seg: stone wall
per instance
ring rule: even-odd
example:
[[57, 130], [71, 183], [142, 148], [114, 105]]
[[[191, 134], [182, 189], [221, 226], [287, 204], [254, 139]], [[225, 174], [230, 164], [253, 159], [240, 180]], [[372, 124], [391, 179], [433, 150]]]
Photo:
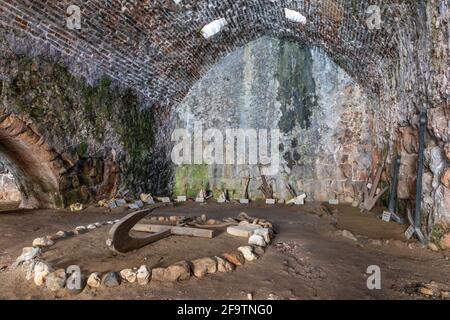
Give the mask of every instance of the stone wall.
[[116, 195], [137, 194], [141, 192], [164, 193], [169, 183], [166, 173], [170, 178], [170, 169], [164, 170], [164, 156], [160, 156], [156, 144], [155, 131], [159, 122], [154, 117], [154, 109], [145, 109], [145, 102], [134, 89], [119, 86], [106, 77], [92, 85], [88, 85], [84, 79], [70, 74], [65, 67], [47, 60], [43, 57], [32, 58], [3, 51], [0, 66], [1, 83], [0, 90], [1, 103], [0, 132], [0, 150], [2, 160], [12, 172], [22, 194], [22, 207], [62, 207], [77, 202], [90, 202], [103, 197], [111, 198]]
[[[362, 87], [370, 92], [372, 102], [377, 100], [373, 115], [373, 136], [376, 141], [372, 158], [372, 167], [387, 154], [387, 168], [391, 168], [391, 161], [398, 145], [402, 144], [399, 127], [416, 129], [419, 110], [423, 107], [430, 110], [427, 145], [427, 178], [424, 182], [424, 212], [430, 219], [430, 225], [439, 220], [450, 220], [450, 207], [445, 179], [449, 166], [446, 124], [449, 118], [446, 111], [449, 105], [450, 7], [447, 0], [416, 1], [410, 0], [368, 1], [327, 0], [307, 1], [301, 0], [259, 1], [237, 0], [184, 0], [177, 3], [170, 0], [144, 1], [62, 1], [0, 0], [1, 46], [15, 53], [25, 54], [30, 57], [42, 56], [66, 66], [71, 73], [84, 77], [91, 86], [106, 75], [125, 86], [131, 86], [146, 96], [148, 108], [153, 108], [157, 120], [155, 140], [159, 155], [157, 163], [167, 167], [170, 145], [166, 145], [172, 131], [171, 114], [174, 106], [182, 100], [194, 83], [202, 77], [219, 59], [242, 45], [266, 35], [276, 38], [287, 38], [317, 48], [325, 53], [340, 66]], [[198, 30], [217, 18], [225, 18], [227, 25], [219, 34], [209, 39], [204, 39]], [[66, 26], [68, 5], [78, 4], [81, 9], [81, 30], [69, 30]], [[368, 28], [368, 7], [375, 4], [380, 7], [381, 19], [380, 28]], [[300, 25], [288, 21], [283, 14], [283, 8], [295, 9], [306, 17], [306, 24]], [[163, 177], [159, 177], [156, 186], [170, 185], [171, 169]], [[403, 164], [411, 170], [406, 172], [407, 180], [415, 179], [410, 164]], [[383, 179], [388, 181], [390, 175], [387, 171]]]
[[[237, 50], [219, 62], [193, 87], [185, 99], [177, 109], [177, 127], [190, 129], [191, 135], [195, 121], [201, 122], [204, 130], [215, 128], [220, 130], [224, 136], [227, 128], [279, 129], [282, 135], [280, 143], [280, 171], [269, 178], [273, 185], [276, 197], [287, 200], [291, 197], [286, 188], [287, 182], [298, 192], [306, 192], [309, 200], [325, 201], [336, 198], [343, 202], [353, 202], [358, 196], [358, 191], [366, 177], [371, 164], [370, 114], [372, 110], [370, 101], [359, 86], [340, 68], [324, 54], [294, 42], [269, 38], [261, 38]], [[192, 197], [203, 187], [213, 190], [228, 189], [232, 197], [240, 197], [242, 192], [242, 177], [252, 177], [249, 190], [251, 198], [260, 198], [264, 195], [258, 190], [261, 183], [261, 171], [258, 165], [186, 165], [176, 168], [174, 193], [183, 195], [186, 191]]]

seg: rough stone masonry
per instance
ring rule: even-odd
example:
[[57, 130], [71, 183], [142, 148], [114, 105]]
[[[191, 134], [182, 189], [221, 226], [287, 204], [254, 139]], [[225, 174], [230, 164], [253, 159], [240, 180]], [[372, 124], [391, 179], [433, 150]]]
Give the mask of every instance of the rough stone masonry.
[[[387, 155], [388, 168], [395, 151], [404, 155], [399, 186], [402, 198], [409, 199], [414, 196], [414, 161], [416, 152], [418, 115], [421, 108], [427, 108], [429, 114], [423, 199], [424, 209], [432, 224], [440, 220], [450, 221], [449, 160], [449, 55], [450, 47], [449, 4], [447, 0], [367, 1], [324, 0], [320, 1], [248, 1], [240, 0], [204, 1], [182, 0], [177, 4], [173, 1], [56, 1], [0, 0], [0, 9], [2, 121], [0, 134], [7, 150], [15, 150], [16, 157], [7, 156], [13, 171], [24, 184], [20, 186], [26, 206], [63, 206], [79, 198], [97, 197], [103, 193], [146, 191], [156, 193], [170, 193], [173, 181], [173, 167], [169, 161], [171, 131], [174, 125], [173, 111], [189, 90], [219, 59], [245, 44], [263, 36], [299, 42], [326, 54], [362, 87], [374, 106], [371, 137], [373, 146], [372, 165]], [[224, 18], [228, 23], [218, 35], [205, 40], [198, 30], [217, 18]], [[81, 29], [70, 30], [66, 26], [68, 5], [78, 5], [81, 10]], [[369, 5], [378, 5], [381, 10], [380, 28], [368, 28]], [[306, 17], [306, 24], [298, 24], [288, 21], [283, 14], [285, 8], [296, 10]], [[25, 161], [32, 150], [41, 164], [35, 168], [37, 161]], [[390, 175], [387, 171], [383, 180], [388, 181]]]

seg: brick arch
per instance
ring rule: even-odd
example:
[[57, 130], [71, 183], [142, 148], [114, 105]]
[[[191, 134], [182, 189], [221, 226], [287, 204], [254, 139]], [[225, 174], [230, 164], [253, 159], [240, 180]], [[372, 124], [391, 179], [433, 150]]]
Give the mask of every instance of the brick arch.
[[14, 176], [22, 197], [21, 208], [56, 208], [63, 207], [63, 196], [60, 194], [59, 181], [60, 174], [65, 171], [69, 164], [62, 160], [60, 156], [46, 143], [44, 138], [27, 125], [25, 121], [13, 114], [2, 117], [0, 124], [0, 156], [3, 162], [11, 171]]
[[[82, 1], [63, 0], [59, 1], [0, 0], [0, 48], [33, 56], [42, 55], [67, 66], [74, 74], [85, 77], [91, 84], [105, 74], [126, 86], [134, 87], [148, 98], [146, 104], [158, 113], [158, 141], [166, 142], [170, 134], [171, 107], [181, 101], [195, 82], [199, 79], [222, 57], [236, 48], [265, 35], [273, 37], [287, 37], [322, 50], [364, 88], [375, 94], [380, 107], [374, 111], [377, 131], [372, 135], [375, 144], [382, 148], [392, 146], [398, 125], [415, 125], [417, 112], [423, 107], [434, 108], [442, 104], [448, 105], [448, 82], [450, 70], [447, 66], [450, 55], [448, 21], [450, 16], [448, 1], [384, 0], [163, 0]], [[225, 18], [228, 24], [219, 35], [205, 40], [199, 32], [204, 25], [218, 18]], [[81, 30], [66, 29], [67, 8], [75, 3], [81, 7]], [[368, 17], [367, 10], [374, 3], [382, 9], [381, 29], [369, 29], [366, 23]], [[290, 22], [283, 15], [284, 7], [302, 12], [308, 21], [304, 26]], [[442, 202], [435, 186], [429, 186], [428, 211], [443, 211], [435, 205]], [[449, 140], [435, 135], [433, 139], [441, 146]], [[165, 157], [157, 160], [165, 164], [169, 159]], [[438, 122], [431, 125], [437, 128]]]
[[[273, 37], [286, 37], [323, 50], [363, 86], [377, 92], [385, 79], [389, 78], [398, 59], [400, 42], [398, 32], [404, 26], [408, 27], [402, 35], [406, 42], [415, 33], [417, 21], [423, 21], [416, 15], [421, 4], [416, 1], [378, 1], [381, 8], [389, 8], [383, 12], [383, 27], [379, 30], [370, 30], [366, 23], [368, 17], [367, 10], [374, 1], [324, 0], [320, 1], [298, 0], [260, 1], [238, 0], [183, 0], [176, 4], [174, 0], [98, 1], [80, 2], [81, 12], [81, 30], [68, 30], [65, 25], [67, 8], [74, 2], [65, 0], [51, 6], [32, 1], [9, 1], [0, 15], [2, 22], [22, 34], [30, 36], [39, 44], [33, 50], [57, 51], [64, 56], [82, 59], [84, 64], [88, 64], [87, 73], [105, 73], [125, 84], [134, 86], [149, 97], [154, 103], [171, 105], [182, 100], [194, 82], [200, 78], [219, 59], [236, 48], [265, 35]], [[210, 39], [204, 39], [199, 32], [202, 27], [217, 18], [225, 18], [228, 24], [221, 33]], [[307, 23], [303, 25], [290, 22], [284, 17], [284, 8], [296, 9], [306, 17]]]

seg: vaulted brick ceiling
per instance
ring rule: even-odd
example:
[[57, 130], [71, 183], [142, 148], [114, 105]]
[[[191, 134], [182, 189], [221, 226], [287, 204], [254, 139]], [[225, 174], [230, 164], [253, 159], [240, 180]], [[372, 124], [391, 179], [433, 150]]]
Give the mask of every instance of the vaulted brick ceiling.
[[[123, 83], [135, 86], [154, 101], [169, 105], [182, 99], [194, 82], [198, 79], [221, 57], [238, 47], [263, 35], [278, 37], [287, 37], [324, 50], [353, 77], [366, 87], [376, 92], [382, 78], [387, 77], [398, 59], [400, 39], [415, 37], [416, 29], [421, 29], [416, 24], [423, 20], [416, 16], [424, 10], [418, 10], [423, 4], [416, 0], [402, 1], [325, 0], [319, 1], [249, 0], [227, 0], [207, 1], [181, 0], [177, 5], [174, 0], [140, 1], [101, 0], [95, 1], [62, 1], [0, 0], [0, 20], [4, 27], [30, 39], [30, 43], [45, 44], [48, 51], [55, 51], [87, 65], [98, 72], [107, 74]], [[70, 30], [66, 28], [66, 9], [71, 4], [80, 5], [82, 13], [81, 30]], [[381, 30], [369, 29], [366, 22], [368, 17], [367, 8], [373, 4], [379, 4], [383, 8]], [[205, 40], [199, 32], [203, 26], [218, 18], [225, 18], [228, 24], [220, 33]], [[295, 9], [307, 18], [305, 25], [288, 21], [284, 15], [284, 8]]]

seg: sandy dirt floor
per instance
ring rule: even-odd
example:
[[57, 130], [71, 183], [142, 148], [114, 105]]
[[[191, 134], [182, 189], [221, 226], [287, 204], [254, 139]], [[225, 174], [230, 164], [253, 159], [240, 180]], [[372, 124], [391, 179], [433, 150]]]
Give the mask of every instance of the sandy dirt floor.
[[[123, 284], [119, 288], [94, 290], [87, 288], [79, 295], [69, 295], [64, 292], [54, 293], [24, 280], [23, 275], [9, 267], [20, 253], [22, 248], [30, 245], [34, 238], [55, 233], [60, 230], [69, 230], [79, 225], [121, 218], [129, 212], [122, 209], [109, 210], [93, 207], [81, 212], [73, 213], [63, 210], [11, 210], [0, 212], [0, 299], [246, 299], [250, 292], [254, 299], [421, 299], [425, 296], [412, 293], [417, 284], [427, 284], [433, 281], [444, 286], [450, 284], [450, 252], [433, 252], [423, 247], [417, 241], [403, 242], [403, 236], [406, 226], [382, 222], [373, 214], [361, 214], [358, 209], [347, 206], [323, 206], [315, 202], [303, 206], [269, 206], [259, 203], [253, 203], [249, 206], [234, 204], [221, 205], [213, 203], [203, 205], [187, 203], [163, 208], [153, 215], [175, 215], [196, 216], [207, 214], [208, 218], [234, 217], [241, 212], [273, 221], [278, 234], [262, 258], [254, 262], [247, 263], [230, 274], [217, 273], [200, 280], [193, 278], [188, 281], [173, 283], [163, 283], [152, 281], [149, 285]], [[244, 244], [245, 240], [221, 233], [212, 240], [171, 236], [127, 255], [117, 255], [110, 252], [105, 245], [109, 226], [78, 236], [60, 241], [45, 254], [45, 258], [52, 263], [62, 267], [77, 263], [85, 273], [93, 271], [115, 271], [144, 264], [150, 267], [167, 266], [178, 261], [218, 255]], [[366, 285], [367, 277], [366, 270], [369, 265], [377, 265], [381, 268], [382, 290], [369, 290]], [[358, 236], [358, 242], [339, 235], [338, 229], [347, 230]]]

